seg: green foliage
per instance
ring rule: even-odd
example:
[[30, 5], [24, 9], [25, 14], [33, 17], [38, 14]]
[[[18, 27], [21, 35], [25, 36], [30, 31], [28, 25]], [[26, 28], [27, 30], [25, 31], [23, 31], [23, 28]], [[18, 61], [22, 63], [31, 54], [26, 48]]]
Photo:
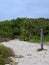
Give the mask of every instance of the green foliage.
[[9, 21], [7, 20], [3, 22], [0, 22], [0, 37], [5, 37], [3, 38], [7, 37], [5, 38], [11, 38], [16, 37], [16, 36], [22, 40], [26, 40], [29, 41], [30, 40], [35, 41], [39, 40], [40, 36], [40, 29], [42, 28], [44, 31], [44, 35], [45, 37], [44, 42], [47, 38], [47, 41], [49, 41], [48, 37], [49, 39], [48, 34], [49, 36], [49, 19], [41, 18], [36, 19], [30, 18], [16, 18], [18, 19], [14, 19]]
[[0, 45], [0, 65], [4, 65], [9, 63], [13, 61], [10, 59], [9, 58], [10, 56], [14, 56], [13, 50], [10, 48], [6, 47], [2, 45]]
[[49, 43], [49, 35], [45, 35], [47, 36], [44, 36], [44, 40], [45, 42], [48, 41]]
[[31, 37], [30, 37], [29, 41], [32, 42], [40, 42], [40, 37], [38, 36], [33, 36]]

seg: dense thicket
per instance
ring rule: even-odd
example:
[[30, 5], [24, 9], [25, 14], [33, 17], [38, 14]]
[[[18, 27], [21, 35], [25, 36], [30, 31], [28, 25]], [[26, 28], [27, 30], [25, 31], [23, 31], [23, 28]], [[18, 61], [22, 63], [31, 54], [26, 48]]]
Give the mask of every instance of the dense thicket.
[[0, 38], [12, 38], [17, 37], [23, 40], [35, 41], [34, 40], [36, 41], [40, 39], [39, 36], [40, 38], [40, 29], [42, 28], [44, 31], [44, 40], [45, 40], [49, 41], [49, 19], [41, 18], [36, 19], [30, 18], [16, 18], [18, 19], [9, 20], [11, 21], [6, 20], [2, 22], [0, 22]]

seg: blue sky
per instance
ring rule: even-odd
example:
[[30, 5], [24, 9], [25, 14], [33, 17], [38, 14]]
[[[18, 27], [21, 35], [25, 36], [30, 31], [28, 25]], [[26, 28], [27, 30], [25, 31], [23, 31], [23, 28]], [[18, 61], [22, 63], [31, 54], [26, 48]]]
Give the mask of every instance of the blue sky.
[[49, 18], [49, 0], [0, 0], [0, 21], [3, 20], [9, 19], [7, 20], [13, 19], [19, 17], [23, 17], [36, 18], [42, 17], [47, 18]]

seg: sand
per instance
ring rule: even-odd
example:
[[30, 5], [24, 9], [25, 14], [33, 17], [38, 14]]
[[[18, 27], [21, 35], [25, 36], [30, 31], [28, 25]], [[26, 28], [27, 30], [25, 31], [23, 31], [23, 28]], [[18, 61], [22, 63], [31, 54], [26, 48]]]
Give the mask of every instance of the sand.
[[20, 62], [16, 65], [49, 65], [49, 46], [48, 45], [44, 45], [44, 49], [47, 49], [42, 51], [36, 51], [40, 48], [40, 44], [38, 43], [33, 43], [21, 41], [17, 39], [12, 40], [7, 42], [4, 42], [0, 43], [3, 44], [8, 47], [11, 47], [16, 55], [22, 55], [24, 57], [20, 58], [14, 58], [15, 63], [16, 62]]

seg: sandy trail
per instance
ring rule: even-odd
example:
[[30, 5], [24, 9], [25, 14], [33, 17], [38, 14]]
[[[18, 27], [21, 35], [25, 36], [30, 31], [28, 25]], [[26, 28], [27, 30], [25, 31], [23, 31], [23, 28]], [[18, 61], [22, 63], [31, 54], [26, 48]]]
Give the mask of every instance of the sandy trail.
[[13, 52], [17, 55], [22, 55], [24, 57], [22, 58], [15, 58], [15, 62], [19, 62], [18, 65], [49, 65], [49, 46], [45, 45], [44, 44], [44, 49], [48, 49], [46, 50], [44, 50], [39, 52], [36, 50], [40, 48], [40, 44], [31, 43], [17, 40], [18, 39], [13, 39], [15, 40], [12, 40], [8, 42], [2, 42], [2, 44], [4, 44], [6, 46], [10, 47], [15, 51]]

